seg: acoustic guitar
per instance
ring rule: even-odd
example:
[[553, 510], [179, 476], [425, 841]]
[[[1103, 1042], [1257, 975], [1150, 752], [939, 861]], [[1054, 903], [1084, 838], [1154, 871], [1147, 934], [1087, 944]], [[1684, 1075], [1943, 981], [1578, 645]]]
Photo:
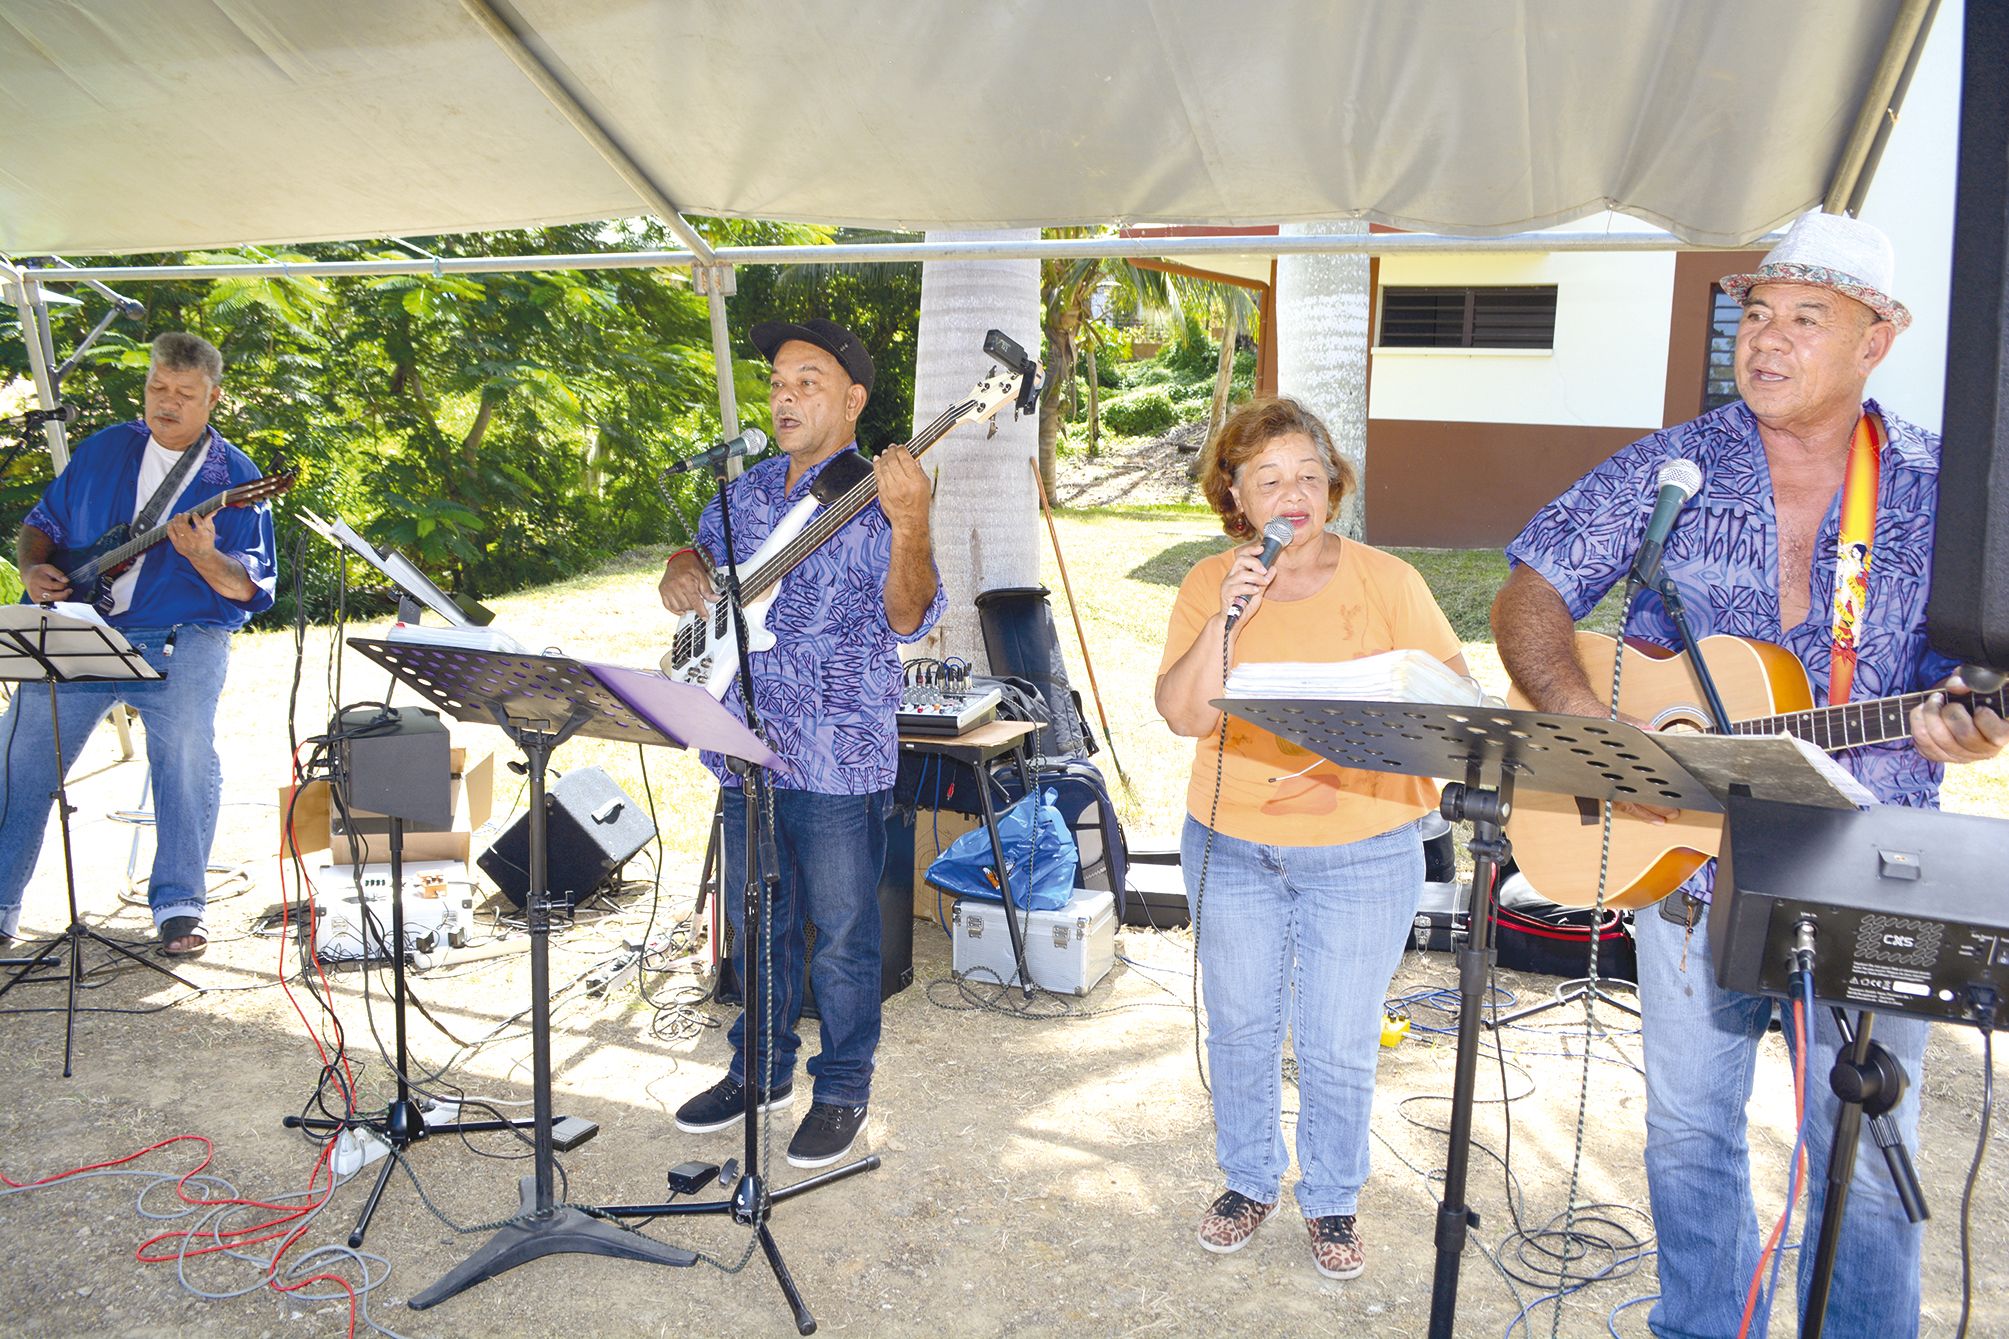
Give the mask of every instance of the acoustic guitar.
[[[1736, 734], [1797, 736], [1828, 752], [1909, 738], [1909, 712], [1932, 695], [1925, 691], [1817, 709], [1804, 666], [1784, 647], [1731, 636], [1705, 636], [1699, 644]], [[1507, 830], [1518, 866], [1536, 892], [1563, 906], [1590, 906], [1595, 902], [1603, 824], [1602, 803], [1551, 793], [1517, 789]], [[1648, 907], [1670, 893], [1720, 850], [1723, 815], [1684, 810], [1663, 825], [1614, 811], [1604, 905], [1619, 909]], [[1715, 733], [1701, 687], [1685, 654], [1579, 631], [1575, 650], [1594, 689], [1609, 685], [1615, 653], [1623, 655], [1619, 710], [1655, 729]], [[1987, 694], [1973, 694], [1965, 704], [2004, 713], [2009, 687]], [[1522, 709], [1534, 706], [1516, 686], [1509, 691], [1509, 705]]]

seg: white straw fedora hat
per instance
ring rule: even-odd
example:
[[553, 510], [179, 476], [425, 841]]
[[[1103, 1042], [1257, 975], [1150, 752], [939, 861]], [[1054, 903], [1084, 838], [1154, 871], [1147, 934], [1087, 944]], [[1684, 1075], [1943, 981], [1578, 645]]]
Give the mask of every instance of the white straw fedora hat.
[[1846, 216], [1815, 211], [1801, 216], [1767, 255], [1756, 272], [1721, 278], [1720, 288], [1735, 301], [1744, 302], [1751, 288], [1768, 283], [1796, 283], [1827, 287], [1865, 305], [1901, 332], [1911, 324], [1911, 312], [1891, 295], [1895, 266], [1894, 250], [1888, 237], [1877, 227]]

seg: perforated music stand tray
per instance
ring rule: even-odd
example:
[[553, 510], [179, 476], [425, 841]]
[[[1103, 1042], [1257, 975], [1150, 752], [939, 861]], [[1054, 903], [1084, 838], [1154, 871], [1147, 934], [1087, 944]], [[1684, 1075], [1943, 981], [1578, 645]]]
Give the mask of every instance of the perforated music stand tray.
[[659, 674], [568, 659], [352, 637], [350, 645], [391, 672], [455, 719], [497, 725], [523, 750], [529, 763], [529, 885], [526, 899], [531, 937], [535, 1173], [521, 1179], [519, 1213], [472, 1255], [408, 1303], [421, 1310], [529, 1260], [565, 1252], [604, 1255], [670, 1266], [692, 1266], [698, 1256], [555, 1202], [545, 842], [545, 776], [551, 751], [575, 734], [643, 745], [707, 748], [765, 766], [777, 762], [775, 755], [703, 689], [671, 682]]
[[81, 949], [85, 939], [195, 990], [195, 984], [132, 948], [84, 926], [78, 911], [67, 796], [57, 704], [57, 685], [74, 681], [148, 681], [163, 678], [121, 634], [104, 623], [91, 606], [0, 605], [0, 681], [46, 682], [58, 776], [54, 796], [62, 842], [69, 923], [64, 932], [45, 941], [35, 953], [15, 964], [18, 969], [0, 989], [0, 996], [24, 981], [55, 979], [30, 975], [68, 946], [64, 1077], [72, 1076], [77, 994], [83, 975]]

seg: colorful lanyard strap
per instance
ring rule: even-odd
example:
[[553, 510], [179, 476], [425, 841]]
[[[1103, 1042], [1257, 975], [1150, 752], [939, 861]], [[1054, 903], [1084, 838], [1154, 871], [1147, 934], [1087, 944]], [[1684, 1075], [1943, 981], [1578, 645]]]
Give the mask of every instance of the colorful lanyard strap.
[[1852, 442], [1843, 488], [1833, 598], [1832, 650], [1828, 699], [1830, 706], [1846, 703], [1850, 698], [1858, 654], [1858, 641], [1868, 600], [1868, 581], [1872, 552], [1881, 449], [1886, 439], [1879, 419], [1865, 413], [1859, 421]]

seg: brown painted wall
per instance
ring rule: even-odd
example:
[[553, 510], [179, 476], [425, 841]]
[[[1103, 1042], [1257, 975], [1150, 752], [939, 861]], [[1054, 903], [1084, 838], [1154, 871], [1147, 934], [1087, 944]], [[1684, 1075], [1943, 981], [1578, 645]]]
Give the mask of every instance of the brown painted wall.
[[1612, 452], [1645, 434], [1642, 429], [1373, 419], [1368, 424], [1366, 491], [1367, 541], [1379, 546], [1489, 547], [1502, 545], [1518, 533], [1530, 516]]
[[1670, 314], [1670, 342], [1662, 426], [1672, 426], [1698, 416], [1702, 408], [1707, 359], [1707, 344], [1711, 305], [1711, 286], [1725, 275], [1754, 272], [1765, 256], [1762, 250], [1678, 253]]

